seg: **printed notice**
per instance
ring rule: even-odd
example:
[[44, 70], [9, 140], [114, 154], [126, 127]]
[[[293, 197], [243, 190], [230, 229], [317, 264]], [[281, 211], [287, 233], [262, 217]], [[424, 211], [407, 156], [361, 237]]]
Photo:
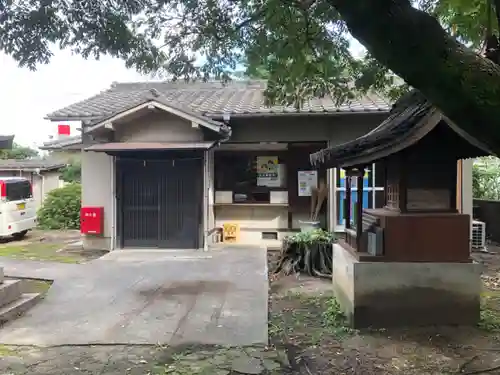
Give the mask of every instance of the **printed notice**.
[[313, 170], [314, 171], [298, 171], [298, 196], [312, 196], [312, 189], [317, 188], [318, 182], [318, 176], [317, 171]]

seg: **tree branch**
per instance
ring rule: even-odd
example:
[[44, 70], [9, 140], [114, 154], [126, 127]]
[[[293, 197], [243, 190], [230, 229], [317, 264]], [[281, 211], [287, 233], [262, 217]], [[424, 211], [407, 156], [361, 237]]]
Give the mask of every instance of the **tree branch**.
[[401, 77], [410, 85], [418, 88], [425, 95], [452, 120], [470, 135], [488, 144], [500, 156], [500, 67], [466, 48], [445, 32], [436, 19], [430, 15], [412, 7], [408, 0], [326, 0], [339, 12], [353, 36], [359, 40], [377, 60]]
[[262, 8], [253, 15], [247, 19], [243, 21], [235, 26], [235, 31], [237, 32], [240, 30], [244, 27], [254, 22], [264, 15], [264, 14], [267, 10], [267, 6], [263, 6]]
[[[495, 11], [497, 23], [497, 30], [500, 30], [500, 0], [493, 0]], [[488, 0], [488, 5], [491, 9], [491, 4], [490, 0]]]

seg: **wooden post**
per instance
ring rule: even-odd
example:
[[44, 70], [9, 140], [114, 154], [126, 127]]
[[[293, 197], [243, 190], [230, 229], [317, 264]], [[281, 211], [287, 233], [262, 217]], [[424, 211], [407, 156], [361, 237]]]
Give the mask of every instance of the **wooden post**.
[[407, 159], [407, 155], [403, 150], [398, 161], [399, 179], [398, 193], [399, 195], [399, 206], [400, 212], [405, 213], [407, 212], [407, 196], [408, 178]]
[[345, 201], [345, 229], [350, 229], [351, 225], [351, 180], [350, 171], [346, 171], [345, 184], [345, 190], [346, 194]]
[[364, 172], [364, 168], [361, 168], [357, 177], [357, 209], [356, 216], [357, 214], [356, 225], [356, 237], [357, 251], [361, 251], [362, 237], [362, 225], [363, 203], [363, 186]]
[[456, 193], [456, 207], [458, 212], [461, 213], [462, 211], [462, 182], [463, 168], [463, 164], [462, 160], [458, 160], [457, 163], [457, 172]]

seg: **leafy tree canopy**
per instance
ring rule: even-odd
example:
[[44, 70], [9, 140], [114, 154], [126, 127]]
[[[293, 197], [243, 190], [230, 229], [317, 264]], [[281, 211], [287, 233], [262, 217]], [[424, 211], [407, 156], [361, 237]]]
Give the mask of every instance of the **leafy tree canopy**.
[[39, 156], [38, 151], [29, 147], [22, 146], [14, 142], [12, 149], [0, 149], [0, 159], [28, 159], [33, 158]]
[[[245, 62], [248, 75], [269, 79], [272, 88], [269, 92], [269, 99], [292, 102], [295, 98], [333, 91], [340, 100], [345, 99], [354, 77], [363, 89], [375, 84], [379, 89], [394, 80], [386, 75], [388, 71], [369, 56], [362, 61], [353, 57], [349, 49], [349, 35], [347, 25], [335, 7], [334, 1], [316, 0], [258, 0], [254, 1], [202, 0], [20, 0], [16, 1], [0, 0], [0, 48], [24, 66], [34, 70], [39, 63], [49, 63], [55, 45], [61, 48], [67, 48], [86, 57], [107, 54], [124, 59], [128, 65], [143, 73], [160, 72], [174, 79], [205, 79], [212, 77], [227, 79], [238, 63]], [[443, 25], [465, 41], [476, 47], [484, 40], [487, 0], [423, 0], [414, 4], [437, 16]], [[195, 64], [201, 55], [205, 58], [202, 64]]]
[[[353, 81], [360, 90], [390, 88], [392, 94], [397, 94], [401, 88], [392, 71], [410, 85], [418, 88], [456, 122], [474, 118], [500, 146], [500, 132], [492, 127], [500, 124], [500, 101], [485, 99], [498, 96], [500, 88], [500, 70], [462, 45], [479, 49], [489, 23], [496, 30], [495, 6], [487, 0], [120, 0], [0, 0], [0, 48], [24, 66], [34, 70], [39, 63], [49, 63], [54, 45], [69, 49], [85, 57], [106, 54], [124, 59], [127, 65], [145, 73], [156, 72], [173, 79], [227, 79], [240, 62], [246, 63], [249, 75], [264, 76], [268, 81], [267, 99], [271, 102], [298, 103], [309, 96], [331, 93], [342, 102], [353, 95]], [[370, 52], [362, 59], [353, 57], [350, 50], [350, 34], [359, 40]], [[204, 63], [197, 64], [201, 56]]]
[[78, 184], [81, 180], [81, 162], [79, 161], [73, 161], [61, 170], [61, 179], [66, 182], [69, 183], [73, 183], [77, 182]]

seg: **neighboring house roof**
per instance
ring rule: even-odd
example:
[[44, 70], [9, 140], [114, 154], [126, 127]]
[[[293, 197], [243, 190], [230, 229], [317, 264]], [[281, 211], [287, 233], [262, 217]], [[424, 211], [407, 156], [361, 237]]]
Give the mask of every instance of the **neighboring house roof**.
[[477, 149], [477, 156], [492, 154], [488, 147], [480, 141], [471, 137], [459, 128], [439, 111], [417, 90], [412, 90], [395, 103], [387, 118], [376, 128], [363, 136], [348, 142], [316, 152], [310, 156], [311, 164], [316, 167], [327, 168], [351, 167], [370, 163], [396, 153], [416, 143], [441, 123], [445, 124], [461, 137]]
[[81, 143], [81, 135], [76, 135], [74, 136], [66, 137], [53, 140], [46, 142], [44, 142], [42, 146], [38, 147], [43, 150], [68, 149], [71, 149], [71, 146], [78, 146], [77, 149], [78, 149], [82, 148], [79, 146]]
[[10, 159], [0, 160], [0, 172], [3, 171], [19, 170], [28, 171], [36, 171], [38, 170], [43, 171], [56, 170], [64, 167], [67, 165], [64, 163], [49, 160], [31, 159], [24, 160]]
[[266, 86], [265, 81], [233, 81], [224, 85], [219, 82], [197, 82], [193, 83], [177, 82], [150, 82], [128, 83], [115, 83], [108, 89], [90, 98], [50, 113], [47, 118], [54, 121], [75, 120], [98, 121], [111, 116], [138, 105], [151, 97], [151, 93], [156, 93], [163, 102], [190, 112], [213, 119], [219, 119], [226, 114], [236, 115], [262, 115], [299, 113], [308, 114], [315, 113], [319, 114], [330, 113], [360, 113], [387, 112], [390, 108], [389, 101], [379, 95], [372, 93], [339, 106], [331, 96], [306, 100], [299, 111], [295, 107], [278, 105], [270, 107], [264, 105], [264, 93]]

